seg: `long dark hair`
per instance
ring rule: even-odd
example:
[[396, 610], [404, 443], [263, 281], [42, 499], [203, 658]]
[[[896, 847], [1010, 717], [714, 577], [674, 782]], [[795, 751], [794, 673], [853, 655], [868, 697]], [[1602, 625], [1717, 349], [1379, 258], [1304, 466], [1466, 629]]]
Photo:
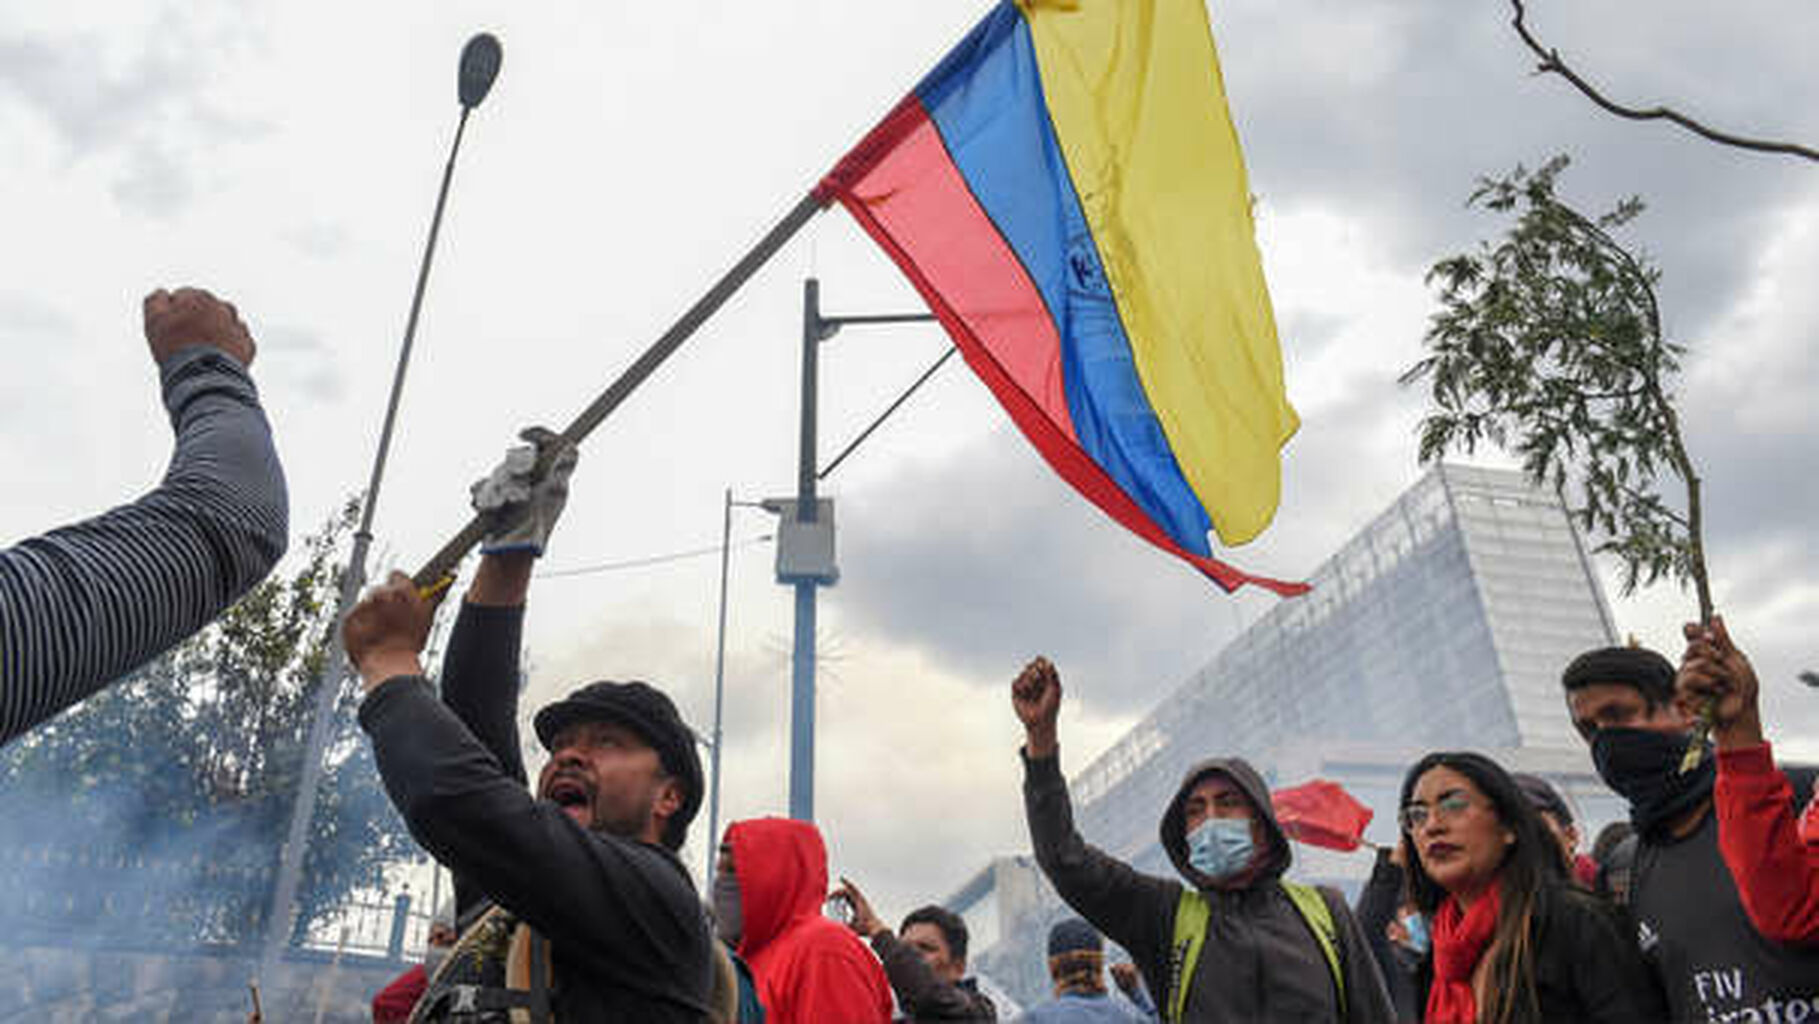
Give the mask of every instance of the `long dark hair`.
[[[1424, 757], [1406, 774], [1398, 806], [1410, 804], [1418, 780], [1433, 769], [1445, 767], [1469, 779], [1491, 802], [1500, 824], [1515, 836], [1498, 870], [1500, 909], [1491, 947], [1494, 951], [1484, 1004], [1479, 1007], [1480, 1024], [1512, 1024], [1517, 1021], [1540, 1019], [1534, 980], [1534, 947], [1537, 917], [1551, 900], [1553, 890], [1565, 882], [1557, 843], [1509, 773], [1494, 761], [1480, 754], [1465, 752], [1435, 752]], [[1423, 913], [1431, 916], [1449, 894], [1426, 872], [1407, 832], [1400, 837], [1406, 862], [1409, 898]]]

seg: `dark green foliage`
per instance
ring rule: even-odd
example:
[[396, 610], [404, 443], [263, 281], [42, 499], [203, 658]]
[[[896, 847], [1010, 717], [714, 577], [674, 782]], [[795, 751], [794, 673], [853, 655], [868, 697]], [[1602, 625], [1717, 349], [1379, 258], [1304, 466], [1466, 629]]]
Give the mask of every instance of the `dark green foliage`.
[[[1520, 167], [1502, 179], [1482, 179], [1469, 202], [1517, 218], [1502, 240], [1435, 263], [1427, 282], [1438, 286], [1440, 303], [1424, 339], [1429, 353], [1402, 376], [1402, 384], [1428, 381], [1433, 409], [1421, 423], [1419, 457], [1423, 463], [1488, 441], [1518, 456], [1531, 480], [1560, 489], [1583, 527], [1599, 539], [1597, 549], [1622, 559], [1625, 593], [1664, 577], [1696, 583], [1703, 615], [1709, 614], [1699, 523], [1698, 479], [1685, 450], [1674, 406], [1673, 382], [1684, 347], [1665, 339], [1655, 289], [1661, 275], [1643, 258], [1624, 248], [1612, 235], [1643, 211], [1641, 199], [1631, 197], [1595, 219], [1581, 214], [1556, 197], [1555, 185], [1569, 158], [1559, 155], [1532, 173]], [[1686, 502], [1679, 508], [1664, 497], [1657, 482], [1665, 470], [1687, 484]]]
[[[10, 875], [16, 898], [4, 899], [9, 883], [0, 880], [0, 917], [24, 915], [30, 926], [52, 937], [187, 944], [259, 942], [293, 799], [320, 672], [325, 662], [341, 571], [335, 557], [359, 509], [352, 501], [302, 545], [300, 566], [288, 578], [274, 574], [198, 635], [3, 751], [0, 762], [0, 879]], [[354, 718], [359, 689], [349, 683], [341, 696], [300, 895], [300, 926], [360, 890], [381, 886], [386, 868], [419, 855], [386, 798]]]

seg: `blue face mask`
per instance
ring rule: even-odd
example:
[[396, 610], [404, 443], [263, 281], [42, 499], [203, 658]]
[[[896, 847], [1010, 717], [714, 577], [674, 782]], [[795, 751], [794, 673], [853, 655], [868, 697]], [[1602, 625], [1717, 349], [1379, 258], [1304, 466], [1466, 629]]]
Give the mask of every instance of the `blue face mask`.
[[1219, 878], [1233, 874], [1249, 865], [1255, 849], [1252, 837], [1252, 822], [1250, 818], [1209, 818], [1187, 836], [1188, 860], [1191, 866], [1208, 877]]
[[1408, 935], [1407, 946], [1410, 950], [1419, 955], [1424, 955], [1431, 949], [1431, 939], [1425, 917], [1417, 912], [1402, 916], [1401, 921]]

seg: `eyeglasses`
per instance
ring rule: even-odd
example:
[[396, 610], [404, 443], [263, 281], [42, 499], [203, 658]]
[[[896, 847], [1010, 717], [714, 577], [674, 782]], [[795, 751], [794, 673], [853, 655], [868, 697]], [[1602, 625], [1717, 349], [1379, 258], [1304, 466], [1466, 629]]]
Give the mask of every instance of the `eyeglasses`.
[[1442, 820], [1450, 822], [1459, 818], [1474, 806], [1472, 799], [1462, 791], [1455, 790], [1442, 795], [1431, 805], [1416, 802], [1405, 805], [1399, 812], [1399, 823], [1405, 832], [1414, 833], [1426, 826], [1431, 814]]

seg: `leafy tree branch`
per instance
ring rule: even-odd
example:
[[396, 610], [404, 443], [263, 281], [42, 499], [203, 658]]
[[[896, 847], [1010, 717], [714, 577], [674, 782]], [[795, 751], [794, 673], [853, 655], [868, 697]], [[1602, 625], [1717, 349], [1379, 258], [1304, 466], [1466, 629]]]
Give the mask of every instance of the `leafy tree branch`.
[[[1704, 556], [1701, 482], [1687, 450], [1671, 387], [1685, 348], [1664, 338], [1657, 295], [1658, 271], [1613, 236], [1643, 211], [1635, 197], [1596, 217], [1580, 213], [1557, 198], [1554, 185], [1569, 159], [1559, 155], [1532, 173], [1520, 167], [1501, 179], [1482, 179], [1469, 202], [1517, 218], [1502, 240], [1436, 262], [1426, 279], [1438, 288], [1440, 305], [1424, 338], [1427, 354], [1401, 377], [1403, 385], [1426, 381], [1433, 409], [1420, 423], [1420, 458], [1424, 463], [1487, 441], [1518, 455], [1529, 478], [1560, 490], [1581, 527], [1601, 539], [1596, 550], [1616, 556], [1625, 567], [1624, 592], [1665, 577], [1696, 587], [1702, 620], [1709, 619], [1712, 607]], [[1670, 473], [1684, 484], [1684, 512], [1666, 501], [1656, 481]]]

